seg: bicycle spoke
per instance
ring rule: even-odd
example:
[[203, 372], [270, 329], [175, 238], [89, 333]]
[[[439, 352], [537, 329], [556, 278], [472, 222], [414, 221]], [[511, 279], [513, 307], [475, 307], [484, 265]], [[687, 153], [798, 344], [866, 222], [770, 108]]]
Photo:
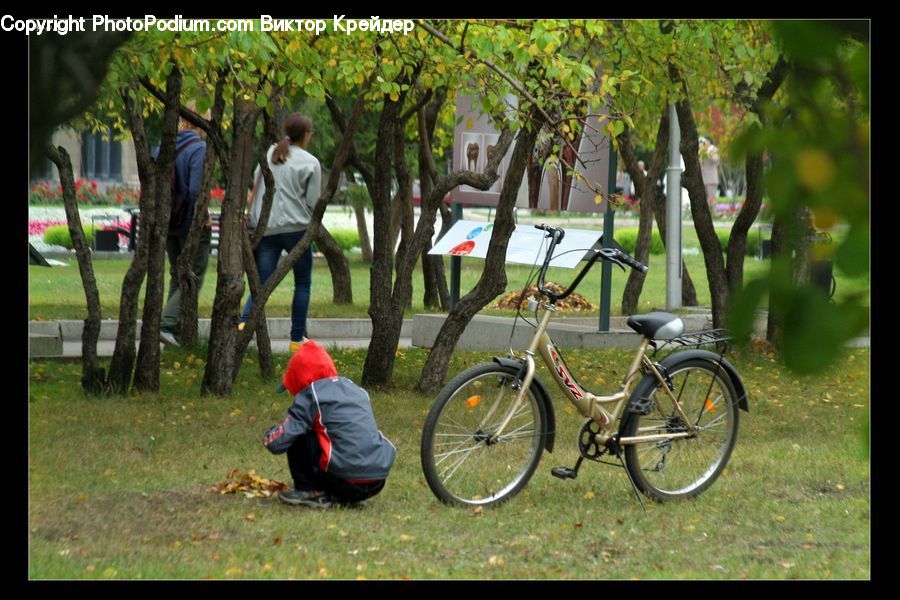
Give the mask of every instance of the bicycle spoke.
[[627, 437], [675, 434], [683, 434], [692, 430], [691, 435], [674, 437], [663, 442], [633, 444], [626, 447], [626, 464], [632, 477], [646, 494], [654, 498], [663, 499], [694, 496], [708, 487], [722, 471], [734, 444], [737, 425], [736, 403], [724, 371], [719, 365], [703, 360], [688, 360], [670, 369], [669, 375], [680, 410], [663, 410], [662, 396], [668, 397], [667, 391], [658, 385], [651, 390], [651, 397], [656, 401], [657, 411], [650, 415], [633, 415], [628, 422]]

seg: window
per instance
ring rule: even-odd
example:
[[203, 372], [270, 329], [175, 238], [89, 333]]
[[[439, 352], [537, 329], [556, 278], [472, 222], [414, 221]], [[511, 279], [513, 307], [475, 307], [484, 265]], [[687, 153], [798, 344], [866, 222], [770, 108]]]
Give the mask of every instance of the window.
[[109, 129], [105, 132], [92, 133], [88, 132], [82, 134], [82, 176], [89, 179], [98, 180], [109, 180], [122, 181], [122, 154], [121, 143], [117, 141], [112, 141], [112, 130]]

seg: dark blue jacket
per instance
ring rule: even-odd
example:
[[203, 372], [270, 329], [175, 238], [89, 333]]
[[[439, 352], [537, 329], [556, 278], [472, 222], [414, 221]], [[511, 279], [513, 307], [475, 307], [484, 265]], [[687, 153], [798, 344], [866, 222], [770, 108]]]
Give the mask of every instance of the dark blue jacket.
[[[170, 235], [185, 235], [189, 232], [194, 213], [202, 176], [206, 149], [207, 145], [195, 131], [186, 130], [176, 132], [176, 153], [189, 144], [187, 148], [177, 154], [175, 165], [178, 186], [181, 194], [189, 199], [190, 205], [189, 215], [185, 223], [176, 230], [170, 230]], [[155, 159], [158, 155], [159, 148], [157, 147], [152, 154]]]
[[263, 444], [274, 454], [286, 452], [298, 437], [309, 434], [316, 434], [321, 450], [320, 469], [334, 476], [351, 481], [385, 480], [394, 461], [396, 450], [392, 443], [378, 430], [367, 392], [345, 377], [337, 376], [315, 381], [298, 393], [283, 422], [269, 429], [266, 433]]

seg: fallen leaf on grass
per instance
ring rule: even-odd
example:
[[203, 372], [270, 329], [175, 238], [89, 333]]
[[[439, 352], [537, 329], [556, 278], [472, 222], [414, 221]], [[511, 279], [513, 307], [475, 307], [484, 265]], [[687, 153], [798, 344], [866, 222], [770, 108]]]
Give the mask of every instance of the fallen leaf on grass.
[[410, 536], [405, 534], [401, 534], [399, 538], [402, 542], [412, 541], [416, 538], [414, 536]]
[[278, 481], [265, 478], [258, 475], [255, 470], [244, 472], [234, 469], [227, 476], [228, 481], [217, 484], [208, 491], [217, 492], [222, 494], [233, 493], [243, 493], [248, 497], [260, 497], [267, 498], [272, 496], [275, 492], [287, 489], [287, 485], [283, 482]]

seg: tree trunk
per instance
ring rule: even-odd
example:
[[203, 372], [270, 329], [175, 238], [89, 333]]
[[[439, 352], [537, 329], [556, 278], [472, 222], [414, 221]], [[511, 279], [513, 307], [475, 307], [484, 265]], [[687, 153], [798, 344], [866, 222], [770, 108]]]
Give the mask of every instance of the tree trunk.
[[[403, 311], [412, 299], [412, 275], [426, 242], [432, 238], [437, 211], [447, 192], [462, 183], [486, 190], [498, 179], [497, 169], [512, 140], [511, 134], [506, 130], [501, 135], [492, 158], [481, 175], [468, 171], [456, 172], [442, 179], [427, 198], [423, 197], [419, 219], [412, 237], [404, 235], [397, 256], [396, 276], [391, 294], [392, 263], [390, 249], [379, 237], [379, 226], [385, 229], [389, 227], [389, 213], [386, 201], [390, 190], [390, 170], [385, 173], [384, 168], [390, 168], [391, 155], [385, 148], [392, 147], [399, 189], [408, 196], [411, 195], [411, 178], [403, 156], [403, 122], [399, 117], [399, 106], [386, 105], [379, 126], [376, 148], [375, 186], [372, 195], [375, 208], [376, 244], [372, 272], [372, 292], [369, 312], [373, 323], [373, 334], [363, 373], [363, 385], [380, 385], [390, 381], [402, 323]], [[423, 121], [419, 119], [420, 136]]]
[[[152, 198], [155, 215], [151, 227], [146, 227], [142, 224], [143, 235], [149, 236], [147, 279], [143, 311], [140, 343], [135, 370], [134, 384], [135, 390], [155, 392], [160, 388], [160, 349], [159, 334], [164, 295], [166, 270], [165, 266], [166, 248], [171, 202], [171, 172], [174, 167], [176, 134], [179, 120], [179, 102], [182, 80], [180, 70], [174, 66], [167, 79], [166, 92], [167, 99], [164, 118], [162, 141], [157, 159], [153, 162], [145, 145], [137, 155], [138, 161], [150, 161], [146, 170], [155, 181], [155, 193]], [[144, 127], [142, 113], [135, 111], [131, 118], [133, 133], [136, 124], [142, 131]]]
[[[644, 265], [649, 265], [650, 247], [652, 242], [653, 220], [653, 201], [641, 202], [640, 204], [640, 210], [638, 234], [636, 244], [635, 258]], [[622, 304], [622, 315], [630, 315], [638, 312], [638, 304], [646, 275], [632, 268], [623, 291]]]
[[61, 146], [57, 148], [48, 145], [45, 152], [50, 159], [57, 167], [63, 191], [63, 197], [69, 231], [76, 254], [87, 306], [87, 316], [84, 322], [82, 337], [82, 374], [81, 381], [83, 390], [90, 395], [99, 395], [105, 387], [105, 373], [100, 364], [97, 352], [97, 343], [100, 331], [102, 315], [98, 288], [92, 266], [91, 251], [86, 241], [77, 205], [73, 170], [68, 152]]
[[[630, 131], [627, 127], [624, 133], [619, 136], [620, 150], [626, 169], [635, 183], [636, 192], [640, 200], [640, 211], [639, 228], [635, 258], [645, 264], [649, 264], [650, 248], [652, 241], [652, 233], [656, 188], [656, 181], [662, 170], [665, 160], [669, 134], [668, 129], [669, 125], [668, 110], [663, 110], [656, 138], [656, 144], [649, 171], [645, 175], [638, 165], [638, 161], [631, 142]], [[623, 292], [622, 311], [625, 315], [634, 314], [638, 309], [638, 303], [646, 275], [637, 270], [632, 269]]]
[[[446, 90], [440, 90], [428, 106], [420, 108], [418, 112], [419, 126], [419, 164], [420, 196], [423, 200], [431, 194], [438, 177], [437, 169], [434, 163], [431, 146], [438, 115], [446, 97]], [[449, 310], [449, 295], [442, 256], [433, 256], [428, 254], [432, 247], [431, 239], [427, 239], [422, 252], [422, 263], [424, 283], [424, 295], [423, 302], [425, 307], [445, 310]], [[445, 233], [447, 228], [442, 227], [441, 236]], [[439, 207], [445, 208], [442, 198]]]
[[[130, 390], [136, 355], [136, 324], [139, 294], [148, 268], [152, 234], [157, 216], [157, 200], [160, 193], [154, 161], [150, 158], [148, 144], [143, 125], [142, 109], [129, 94], [128, 90], [122, 90], [122, 96], [132, 134], [142, 191], [139, 218], [140, 226], [134, 256], [123, 280], [116, 342], [107, 377], [107, 388], [112, 393], [124, 394]], [[174, 159], [174, 125], [171, 131], [164, 128], [164, 137], [156, 164], [171, 169]], [[136, 85], [131, 88], [136, 94]]]
[[685, 165], [682, 181], [689, 194], [694, 224], [704, 256], [711, 298], [713, 323], [714, 327], [724, 327], [728, 303], [728, 282], [725, 271], [725, 265], [721, 245], [716, 234], [700, 171], [698, 134], [689, 99], [686, 95], [676, 106], [682, 136], [680, 149]]
[[401, 103], [385, 99], [379, 122], [375, 151], [375, 176], [374, 189], [370, 191], [374, 209], [373, 260], [370, 272], [370, 304], [368, 312], [372, 320], [372, 335], [362, 375], [362, 385], [379, 385], [390, 381], [398, 342], [400, 324], [393, 306], [392, 290], [394, 263], [393, 253], [395, 216], [398, 199], [391, 203], [392, 156], [394, 152], [395, 133], [399, 127]]
[[[810, 236], [814, 231], [811, 221], [811, 215], [808, 208], [797, 205], [790, 213], [776, 213], [773, 225], [772, 238], [772, 271], [785, 267], [790, 270], [793, 285], [798, 286], [808, 281], [809, 273], [809, 258]], [[781, 292], [777, 289], [769, 289], [769, 316], [767, 326], [767, 339], [774, 347], [780, 347], [782, 340], [781, 333], [783, 318], [777, 308], [785, 304], [777, 298]]]
[[201, 390], [202, 395], [213, 394], [221, 396], [230, 395], [238, 362], [236, 352], [243, 286], [242, 236], [244, 231], [243, 211], [254, 155], [253, 143], [256, 123], [259, 112], [254, 102], [236, 98], [233, 125], [234, 132], [228, 171], [226, 176], [227, 184], [221, 212], [219, 249], [217, 265], [217, 286], [212, 314], [208, 357]]
[[[274, 367], [270, 340], [265, 313], [263, 310], [255, 332], [259, 356], [261, 377], [265, 381], [274, 377]], [[246, 228], [241, 228], [243, 260], [246, 269], [250, 292], [254, 298], [258, 297], [262, 287], [254, 255], [250, 234]], [[239, 368], [234, 368], [233, 381], [237, 378]]]
[[349, 263], [341, 248], [323, 225], [319, 230], [315, 241], [318, 247], [326, 258], [332, 276], [333, 292], [333, 303], [337, 305], [353, 303]]
[[747, 187], [746, 199], [732, 227], [727, 250], [727, 262], [726, 271], [729, 289], [733, 293], [743, 288], [743, 270], [747, 239], [749, 230], [758, 217], [762, 202], [762, 191], [763, 157], [761, 153], [747, 154], [745, 164]]
[[[743, 268], [748, 231], [758, 216], [762, 204], [764, 160], [763, 152], [748, 154], [745, 160], [746, 192], [746, 200], [732, 228], [727, 253], [727, 276], [729, 287], [732, 292], [742, 289], [743, 283]], [[790, 65], [782, 53], [766, 76], [750, 108], [758, 117], [764, 126], [768, 120], [766, 108], [790, 72]]]
[[360, 245], [363, 263], [371, 264], [372, 260], [372, 246], [368, 231], [365, 212], [365, 206], [354, 198], [353, 203], [353, 208], [356, 220], [358, 232], [360, 237]]
[[422, 393], [433, 393], [441, 386], [446, 376], [451, 356], [460, 337], [475, 314], [505, 290], [506, 282], [505, 261], [508, 241], [515, 227], [513, 215], [517, 194], [523, 178], [528, 159], [534, 147], [538, 127], [533, 125], [530, 129], [524, 128], [519, 131], [496, 210], [492, 234], [483, 272], [476, 286], [453, 307], [438, 334], [434, 346], [429, 354], [416, 389]]
[[[194, 259], [199, 249], [199, 243], [204, 229], [207, 225], [206, 216], [209, 203], [211, 185], [215, 169], [216, 153], [208, 148], [204, 160], [204, 168], [193, 219], [185, 244], [176, 266], [178, 280], [181, 293], [180, 318], [180, 342], [183, 347], [196, 348], [199, 344], [198, 319], [199, 281], [193, 271]], [[211, 117], [212, 123], [221, 123], [224, 110], [224, 79], [220, 79], [216, 86], [215, 99]]]

